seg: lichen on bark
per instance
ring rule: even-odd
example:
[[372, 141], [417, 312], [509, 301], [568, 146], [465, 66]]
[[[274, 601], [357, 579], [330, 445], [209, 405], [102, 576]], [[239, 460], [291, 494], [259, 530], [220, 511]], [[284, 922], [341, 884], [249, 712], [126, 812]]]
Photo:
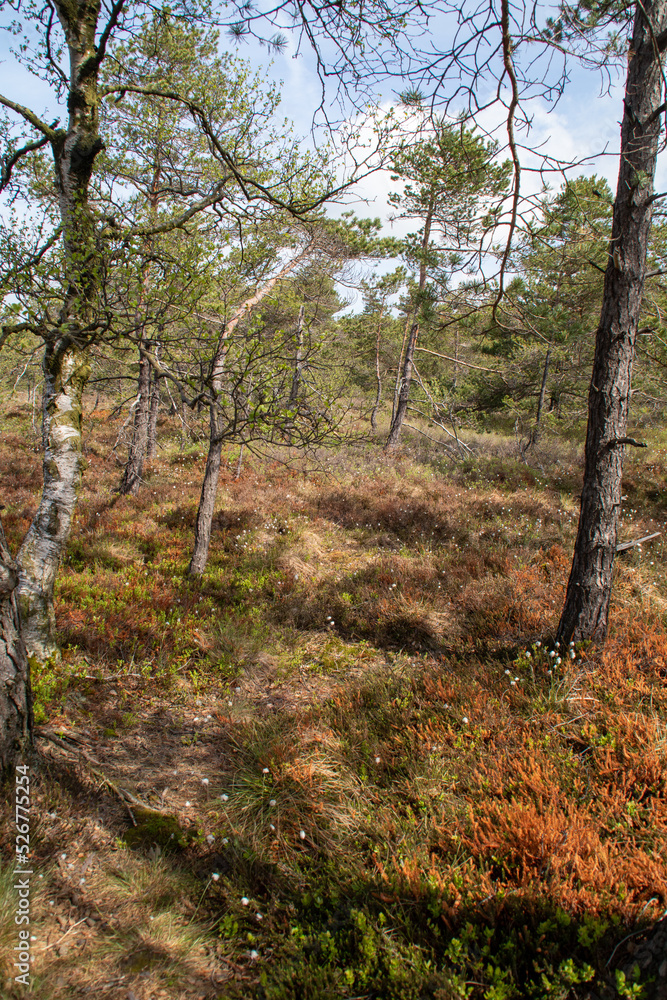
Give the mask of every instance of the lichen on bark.
[[29, 664], [21, 634], [15, 591], [18, 584], [18, 567], [12, 559], [6, 544], [3, 529], [0, 523], [0, 777], [4, 776], [19, 759], [29, 746], [32, 736], [32, 716], [30, 690]]
[[43, 412], [44, 457], [43, 462], [43, 489], [39, 507], [18, 555], [20, 578], [18, 591], [23, 637], [30, 656], [40, 663], [58, 657], [54, 603], [54, 587], [59, 565], [69, 537], [82, 472], [82, 395], [89, 373], [88, 352], [71, 345], [64, 350], [54, 350], [47, 345], [43, 366], [45, 377]]

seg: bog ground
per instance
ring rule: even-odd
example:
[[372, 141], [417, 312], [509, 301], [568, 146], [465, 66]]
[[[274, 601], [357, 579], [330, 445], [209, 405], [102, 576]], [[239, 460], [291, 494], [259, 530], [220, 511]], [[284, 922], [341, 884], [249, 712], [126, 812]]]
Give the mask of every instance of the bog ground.
[[[664, 536], [617, 559], [610, 636], [604, 648], [556, 649], [550, 642], [561, 609], [576, 526], [581, 472], [577, 445], [546, 443], [527, 466], [515, 458], [513, 441], [487, 436], [472, 440], [476, 457], [455, 464], [422, 438], [387, 460], [375, 444], [322, 455], [308, 466], [245, 456], [239, 479], [233, 448], [219, 492], [209, 566], [200, 585], [185, 577], [205, 455], [195, 442], [181, 452], [175, 429], [163, 423], [160, 452], [138, 497], [117, 497], [120, 469], [111, 453], [120, 425], [98, 409], [86, 438], [87, 471], [56, 602], [63, 661], [33, 680], [37, 731], [32, 813], [34, 965], [32, 996], [39, 998], [255, 998], [265, 1000], [368, 1000], [661, 997], [667, 995], [666, 941], [649, 929], [666, 909], [667, 590]], [[4, 414], [0, 466], [5, 531], [15, 553], [34, 513], [41, 484], [40, 456], [28, 409], [18, 405]], [[660, 434], [647, 432], [648, 452], [626, 458], [623, 541], [665, 529], [665, 451]], [[11, 981], [14, 898], [11, 869], [3, 869], [1, 890], [4, 996], [24, 995]], [[12, 789], [3, 798], [2, 854], [12, 857]]]

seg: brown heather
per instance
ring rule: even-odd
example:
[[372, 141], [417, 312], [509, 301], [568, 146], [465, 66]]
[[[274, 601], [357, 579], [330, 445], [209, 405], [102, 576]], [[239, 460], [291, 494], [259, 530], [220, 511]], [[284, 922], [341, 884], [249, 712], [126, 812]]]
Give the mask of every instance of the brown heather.
[[[236, 450], [221, 478], [209, 566], [201, 584], [185, 577], [204, 459], [197, 445], [180, 454], [177, 428], [164, 427], [160, 450], [137, 497], [118, 497], [119, 468], [109, 456], [119, 427], [98, 410], [86, 456], [88, 468], [56, 599], [63, 663], [35, 680], [38, 731], [31, 834], [35, 858], [33, 995], [41, 1000], [97, 995], [101, 998], [255, 998], [265, 1000], [518, 998], [621, 997], [613, 970], [626, 968], [667, 905], [667, 628], [667, 566], [662, 541], [618, 559], [608, 641], [603, 648], [551, 651], [566, 584], [574, 535], [578, 470], [562, 450], [540, 476], [506, 456], [445, 468], [434, 452], [380, 459], [371, 447], [332, 456], [335, 477], [250, 456], [235, 482]], [[22, 408], [3, 418], [0, 471], [7, 542], [15, 553], [36, 507], [40, 462]], [[665, 458], [661, 451], [646, 470], [637, 459], [628, 464], [626, 538], [661, 529]], [[12, 941], [11, 884], [1, 881], [3, 957]], [[7, 789], [0, 839], [5, 859], [12, 854], [12, 789]], [[659, 996], [659, 961], [640, 970], [645, 998]], [[166, 818], [126, 808], [117, 794], [121, 787]], [[7, 979], [4, 996], [19, 996]]]

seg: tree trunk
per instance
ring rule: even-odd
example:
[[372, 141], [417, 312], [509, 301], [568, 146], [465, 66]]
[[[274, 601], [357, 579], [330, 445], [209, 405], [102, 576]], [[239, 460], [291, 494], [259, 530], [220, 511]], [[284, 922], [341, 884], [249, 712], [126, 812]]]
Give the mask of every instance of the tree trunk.
[[302, 304], [299, 310], [296, 333], [296, 347], [293, 376], [290, 390], [289, 403], [290, 407], [295, 406], [298, 400], [299, 389], [302, 375], [304, 361], [303, 354], [304, 328], [304, 323], [305, 305]]
[[406, 348], [401, 377], [401, 381], [397, 405], [385, 447], [386, 452], [397, 446], [408, 405], [414, 364], [414, 352], [416, 347], [419, 331], [419, 323], [413, 319]]
[[18, 555], [20, 569], [19, 600], [23, 638], [29, 654], [41, 662], [58, 655], [55, 628], [54, 585], [61, 558], [69, 537], [82, 472], [82, 395], [89, 373], [87, 353], [70, 344], [62, 351], [47, 345], [43, 365], [45, 378], [43, 402], [43, 438], [44, 442], [43, 487], [40, 505]]
[[[151, 459], [155, 455], [158, 394], [156, 390], [157, 374], [142, 353], [141, 348], [150, 349], [154, 347], [155, 354], [159, 354], [159, 345], [153, 345], [150, 340], [142, 337], [140, 349], [139, 391], [140, 399], [139, 409], [135, 412], [134, 434], [122, 485], [120, 490], [121, 494], [136, 494], [140, 488], [143, 469], [144, 458]], [[159, 160], [154, 166], [151, 188], [148, 196], [150, 217], [154, 225], [157, 221], [159, 199], [159, 186], [161, 178], [161, 164]], [[144, 264], [139, 306], [142, 307], [147, 297], [150, 283], [150, 262]], [[149, 260], [154, 241], [147, 239], [145, 249]]]
[[180, 452], [184, 451], [187, 443], [188, 431], [188, 427], [186, 417], [186, 404], [183, 400], [181, 403], [181, 411], [180, 415], [181, 425]]
[[43, 410], [44, 478], [41, 502], [18, 556], [20, 570], [18, 595], [23, 638], [29, 656], [39, 662], [57, 655], [53, 598], [55, 578], [69, 536], [81, 475], [81, 448], [82, 394], [89, 375], [88, 348], [95, 335], [97, 319], [95, 308], [102, 275], [96, 219], [87, 199], [95, 159], [103, 147], [99, 131], [98, 72], [103, 50], [96, 45], [96, 28], [100, 7], [99, 0], [80, 0], [76, 3], [53, 2], [65, 35], [70, 64], [67, 129], [38, 124], [51, 146], [54, 165], [55, 184], [62, 227], [64, 266], [62, 306], [57, 320], [45, 333]]
[[427, 273], [425, 257], [430, 241], [430, 235], [435, 206], [435, 192], [432, 191], [425, 219], [424, 229], [421, 246], [423, 255], [420, 265], [418, 286], [414, 311], [410, 320], [410, 331], [405, 350], [405, 355], [400, 373], [400, 385], [394, 407], [391, 426], [384, 450], [389, 451], [396, 447], [407, 410], [414, 364], [414, 353], [419, 332], [419, 317], [422, 306], [422, 298], [426, 284]]
[[409, 313], [406, 320], [397, 369], [392, 405], [392, 414], [391, 423], [393, 424], [398, 406], [401, 384], [401, 379], [404, 366], [405, 351], [408, 338], [414, 317], [414, 313]]
[[242, 441], [239, 451], [239, 455], [235, 472], [234, 481], [238, 481], [240, 477], [242, 469], [244, 453], [244, 444]]
[[192, 576], [202, 576], [207, 563], [216, 495], [219, 478], [222, 448], [225, 437], [222, 426], [222, 415], [217, 401], [222, 391], [225, 360], [229, 344], [229, 336], [246, 314], [267, 295], [271, 292], [277, 283], [294, 269], [310, 252], [313, 244], [309, 244], [275, 276], [270, 279], [237, 309], [221, 333], [211, 365], [210, 384], [210, 432], [209, 449], [195, 528], [194, 548], [188, 571]]
[[18, 568], [12, 559], [6, 544], [3, 530], [0, 524], [0, 779], [6, 776], [10, 770], [20, 759], [20, 754], [30, 745], [32, 738], [32, 713], [28, 659], [21, 635], [18, 608], [14, 592], [18, 584]]
[[667, 40], [667, 0], [650, 0], [636, 9], [626, 84], [621, 140], [620, 169], [614, 206], [610, 258], [606, 271], [600, 322], [597, 330], [593, 372], [589, 394], [589, 412], [580, 518], [568, 588], [557, 635], [559, 641], [602, 640], [606, 637], [613, 567], [621, 509], [621, 484], [636, 337], [645, 275], [647, 246], [651, 223], [653, 182], [661, 127], [664, 51]]
[[134, 413], [134, 423], [132, 439], [122, 481], [118, 492], [122, 495], [136, 495], [141, 487], [143, 468], [147, 450], [150, 406], [150, 363], [144, 353], [148, 342], [142, 341], [140, 348], [139, 375], [138, 385], [139, 401]]
[[549, 367], [552, 349], [550, 344], [546, 353], [543, 370], [541, 384], [534, 425], [530, 435], [529, 447], [534, 446], [537, 442], [539, 438], [541, 430], [541, 419], [546, 398], [546, 392]]
[[[150, 381], [150, 399], [147, 442], [146, 457], [150, 460], [156, 457], [157, 450], [157, 423], [159, 412], [160, 389], [159, 386], [159, 375], [155, 370], [151, 368]], [[158, 355], [159, 345], [156, 345], [154, 350], [156, 355]]]
[[289, 408], [294, 410], [294, 416], [289, 418], [286, 428], [287, 437], [290, 444], [292, 443], [293, 432], [295, 425], [299, 392], [301, 382], [304, 363], [304, 357], [303, 352], [305, 304], [302, 304], [299, 310], [296, 329], [294, 365], [292, 379], [288, 401]]
[[458, 386], [459, 368], [458, 358], [459, 360], [459, 350], [460, 336], [458, 326], [455, 330], [455, 341], [454, 364], [454, 371], [453, 388], [455, 391]]
[[376, 379], [377, 385], [376, 396], [370, 420], [373, 432], [377, 429], [377, 413], [380, 405], [382, 388], [380, 362], [380, 348], [382, 321], [384, 309], [384, 302], [379, 314], [377, 333], [376, 338], [375, 359]]
[[202, 576], [207, 563], [215, 504], [220, 473], [223, 439], [219, 410], [216, 404], [212, 403], [210, 410], [210, 441], [195, 528], [194, 548], [188, 571], [191, 576]]

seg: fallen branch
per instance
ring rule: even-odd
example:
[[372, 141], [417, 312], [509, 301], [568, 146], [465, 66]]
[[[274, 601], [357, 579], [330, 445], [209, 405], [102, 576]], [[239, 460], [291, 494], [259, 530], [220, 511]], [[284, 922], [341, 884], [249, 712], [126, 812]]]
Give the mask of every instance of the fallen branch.
[[73, 930], [88, 918], [84, 917], [69, 927], [65, 933], [54, 943], [45, 945], [39, 950], [43, 953], [53, 948], [58, 947], [71, 932]]
[[439, 445], [451, 454], [452, 454], [451, 450], [452, 446], [445, 442], [430, 435], [413, 425], [412, 425], [406, 421], [404, 425], [408, 428], [420, 434], [429, 440]]
[[134, 826], [138, 826], [135, 817], [130, 807], [139, 808], [147, 812], [164, 816], [172, 815], [163, 810], [147, 804], [127, 790], [116, 784], [99, 769], [100, 763], [83, 749], [66, 742], [55, 734], [47, 730], [40, 729], [35, 731], [35, 737], [47, 739], [60, 748], [70, 753], [77, 753], [84, 758], [89, 767], [91, 772], [103, 786], [107, 786], [121, 801], [127, 809]]
[[616, 548], [616, 553], [628, 550], [644, 542], [660, 536], [662, 532], [658, 531], [635, 540], [618, 544]]

